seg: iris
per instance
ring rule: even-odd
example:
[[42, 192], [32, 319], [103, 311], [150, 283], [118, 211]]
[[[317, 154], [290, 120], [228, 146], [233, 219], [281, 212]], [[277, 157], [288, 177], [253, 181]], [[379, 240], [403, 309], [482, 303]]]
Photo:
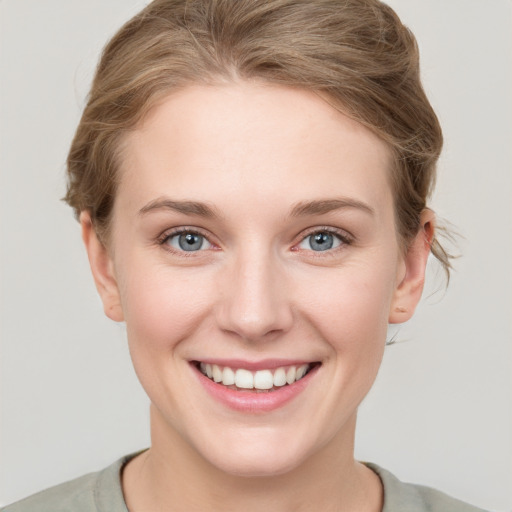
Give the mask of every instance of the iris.
[[317, 251], [323, 251], [328, 250], [332, 248], [334, 244], [334, 235], [330, 233], [326, 232], [320, 232], [309, 236], [309, 244], [312, 250]]

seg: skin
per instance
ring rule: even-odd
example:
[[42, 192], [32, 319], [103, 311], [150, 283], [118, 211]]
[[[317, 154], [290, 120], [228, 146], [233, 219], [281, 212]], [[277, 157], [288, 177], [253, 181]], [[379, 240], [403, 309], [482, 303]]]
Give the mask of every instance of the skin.
[[[97, 240], [87, 211], [81, 214], [82, 231], [93, 274], [108, 317], [126, 323], [130, 352], [138, 376], [151, 401], [151, 449], [129, 462], [123, 474], [123, 487], [129, 510], [239, 510], [242, 503], [245, 510], [329, 510], [380, 511], [383, 503], [379, 477], [352, 458], [357, 408], [375, 380], [383, 353], [388, 322], [404, 322], [411, 317], [420, 298], [433, 230], [433, 214], [428, 210], [421, 216], [421, 228], [406, 252], [398, 245], [389, 175], [391, 157], [387, 146], [369, 130], [338, 112], [311, 92], [262, 84], [243, 82], [219, 86], [192, 86], [169, 96], [152, 110], [141, 125], [127, 136], [123, 149], [120, 184], [114, 204], [112, 236], [107, 248]], [[320, 366], [301, 395], [274, 411], [254, 414], [232, 410], [210, 397], [199, 383], [189, 361], [209, 358], [235, 358], [249, 361], [276, 358], [321, 362]], [[170, 233], [185, 227], [205, 236], [202, 250], [184, 253]], [[312, 250], [310, 234], [332, 230], [335, 248], [325, 251]], [[197, 209], [162, 207], [162, 201], [202, 202], [216, 214], [210, 217]], [[322, 200], [320, 211], [299, 206]], [[334, 209], [332, 200], [343, 201], [343, 206]]]

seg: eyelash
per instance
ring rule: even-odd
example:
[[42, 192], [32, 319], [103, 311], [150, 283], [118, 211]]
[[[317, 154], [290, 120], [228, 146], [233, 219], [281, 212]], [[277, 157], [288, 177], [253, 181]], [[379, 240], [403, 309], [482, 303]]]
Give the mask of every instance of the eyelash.
[[[322, 257], [332, 255], [347, 246], [351, 245], [354, 241], [353, 236], [342, 230], [335, 229], [331, 227], [324, 227], [320, 226], [301, 234], [298, 242], [294, 244], [291, 250], [295, 252], [301, 250], [297, 247], [310, 237], [317, 234], [323, 233], [331, 235], [340, 240], [340, 245], [334, 248], [323, 251], [315, 251], [311, 249], [305, 249], [316, 257]], [[194, 251], [177, 250], [169, 245], [168, 241], [174, 237], [184, 234], [191, 234], [203, 237], [210, 245], [215, 246], [206, 234], [195, 228], [180, 227], [170, 231], [165, 232], [157, 238], [157, 243], [166, 250], [184, 257], [193, 257], [198, 252], [204, 252], [204, 250]]]
[[185, 257], [189, 257], [198, 256], [194, 253], [200, 252], [204, 252], [204, 250], [194, 251], [179, 250], [171, 246], [169, 242], [172, 238], [176, 237], [183, 234], [189, 234], [196, 235], [201, 237], [209, 244], [214, 247], [216, 246], [210, 241], [209, 236], [200, 230], [196, 228], [181, 227], [175, 229], [166, 231], [159, 236], [156, 241], [165, 250], [174, 254]]
[[327, 257], [336, 255], [338, 251], [342, 250], [348, 246], [352, 245], [354, 241], [354, 237], [345, 231], [326, 226], [319, 226], [301, 234], [299, 242], [292, 247], [292, 251], [297, 251], [301, 250], [298, 246], [312, 236], [323, 233], [331, 235], [338, 239], [340, 243], [339, 246], [323, 251], [315, 251], [311, 249], [305, 249], [314, 257]]

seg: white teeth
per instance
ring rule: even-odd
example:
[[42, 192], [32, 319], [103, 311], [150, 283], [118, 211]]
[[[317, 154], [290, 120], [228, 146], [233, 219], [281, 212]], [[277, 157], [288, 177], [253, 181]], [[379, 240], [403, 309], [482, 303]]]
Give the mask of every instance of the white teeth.
[[231, 368], [227, 367], [226, 366], [223, 370], [222, 383], [227, 386], [235, 384], [235, 374]]
[[310, 364], [304, 364], [298, 367], [294, 366], [284, 367], [278, 368], [273, 371], [269, 369], [252, 372], [245, 369], [238, 369], [234, 370], [228, 367], [222, 367], [216, 364], [204, 363], [200, 362], [199, 367], [201, 372], [217, 383], [221, 383], [226, 386], [235, 386], [242, 389], [255, 389], [261, 392], [271, 390], [276, 387], [280, 387], [291, 384], [303, 378], [310, 368]]
[[215, 382], [219, 382], [222, 381], [223, 375], [223, 373], [221, 369], [216, 365], [212, 365], [212, 375]]
[[254, 375], [254, 388], [259, 389], [271, 389], [274, 385], [274, 381], [273, 376], [270, 370], [259, 370]]
[[279, 368], [275, 371], [273, 379], [274, 383], [274, 386], [279, 387], [284, 386], [286, 383], [286, 373], [284, 368]]
[[253, 375], [250, 371], [243, 369], [237, 369], [235, 375], [235, 383], [238, 388], [249, 389], [253, 389], [254, 385], [254, 380]]
[[295, 366], [291, 366], [287, 371], [286, 376], [286, 382], [289, 384], [293, 384], [291, 383], [295, 382], [296, 374], [296, 368]]
[[295, 380], [299, 380], [306, 374], [308, 367], [308, 365], [302, 365], [297, 369], [297, 373], [295, 379]]

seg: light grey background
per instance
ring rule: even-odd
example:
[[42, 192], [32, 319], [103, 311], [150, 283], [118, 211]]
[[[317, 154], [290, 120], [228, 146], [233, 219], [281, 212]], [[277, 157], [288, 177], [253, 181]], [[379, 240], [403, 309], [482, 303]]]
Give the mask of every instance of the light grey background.
[[[89, 272], [77, 225], [68, 207], [59, 201], [64, 192], [64, 161], [100, 49], [108, 37], [145, 2], [132, 0], [0, 0], [1, 95], [0, 200], [1, 291], [1, 386], [0, 503], [4, 504], [51, 485], [107, 465], [120, 456], [148, 445], [148, 403], [131, 369], [123, 327], [104, 318]], [[361, 407], [356, 456], [382, 464], [403, 479], [431, 485], [478, 505], [498, 511], [512, 511], [512, 184], [512, 48], [512, 3], [508, 0], [391, 0], [391, 4], [414, 31], [421, 47], [425, 87], [443, 123], [446, 140], [434, 206], [440, 215], [449, 219], [465, 237], [461, 245], [462, 256], [446, 296], [441, 291], [424, 301], [415, 319], [399, 333], [400, 343], [388, 347], [377, 384]], [[429, 284], [430, 292], [443, 285], [434, 275]]]

